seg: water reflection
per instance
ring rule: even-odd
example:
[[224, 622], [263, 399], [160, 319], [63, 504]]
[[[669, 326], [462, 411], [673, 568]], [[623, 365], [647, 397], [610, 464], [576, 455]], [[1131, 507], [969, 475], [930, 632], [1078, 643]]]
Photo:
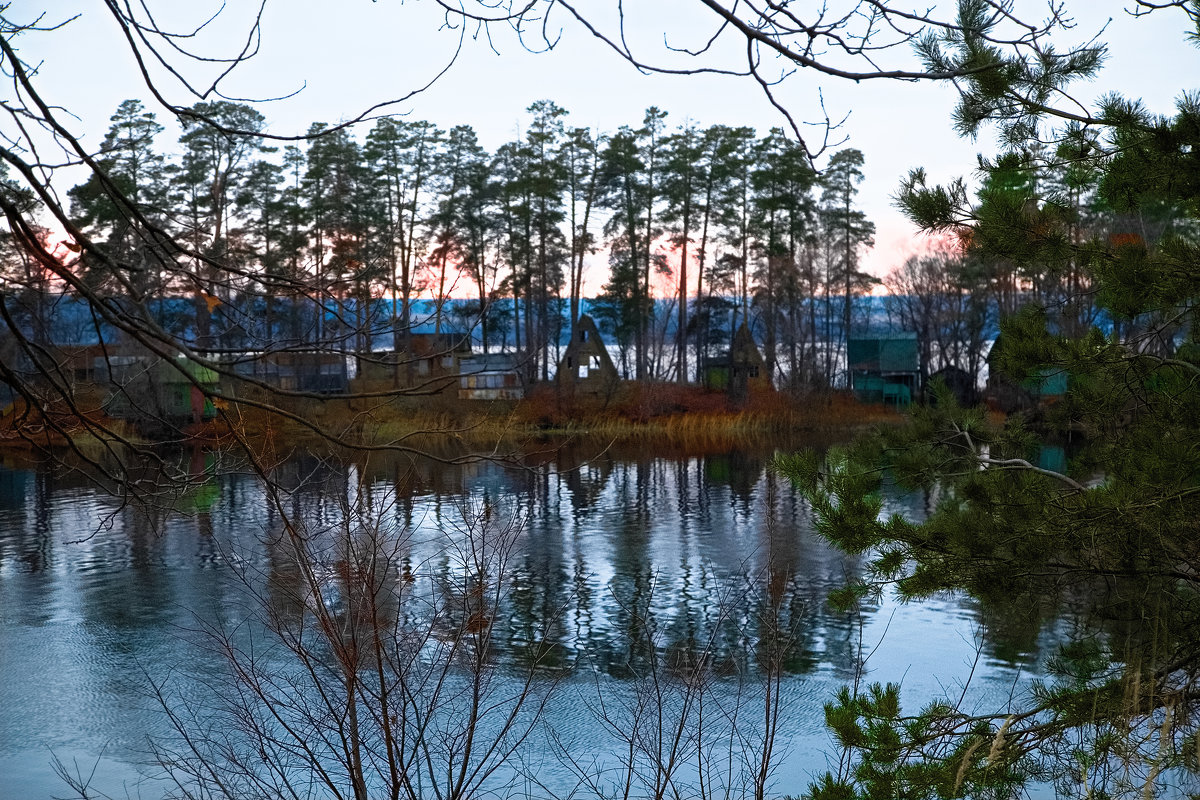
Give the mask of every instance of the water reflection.
[[[682, 709], [701, 676], [712, 703], [760, 708], [773, 701], [786, 725], [780, 749], [794, 751], [780, 772], [793, 793], [803, 788], [805, 770], [824, 765], [812, 745], [824, 746], [821, 705], [839, 683], [853, 679], [861, 667], [863, 639], [873, 646], [889, 623], [906, 671], [932, 672], [964, 649], [963, 631], [985, 624], [996, 689], [1006, 692], [1016, 666], [1036, 663], [1051, 612], [949, 602], [897, 623], [870, 606], [855, 615], [833, 612], [824, 600], [829, 590], [859, 575], [860, 563], [830, 549], [812, 530], [810, 510], [789, 485], [764, 469], [769, 454], [734, 453], [669, 459], [582, 445], [559, 448], [519, 465], [481, 461], [463, 466], [399, 456], [342, 463], [306, 454], [273, 466], [269, 484], [208, 452], [171, 455], [167, 471], [189, 480], [152, 503], [122, 503], [95, 488], [96, 476], [44, 467], [0, 469], [0, 658], [7, 677], [0, 714], [0, 762], [41, 796], [61, 789], [46, 767], [46, 746], [131, 760], [145, 748], [141, 735], [166, 735], [163, 719], [128, 679], [185, 672], [218, 675], [224, 669], [215, 653], [193, 650], [180, 632], [205, 624], [233, 628], [255, 616], [255, 601], [263, 599], [266, 625], [298, 632], [317, 621], [333, 662], [363, 668], [365, 643], [380, 631], [432, 629], [443, 643], [495, 624], [485, 658], [509, 677], [532, 668], [570, 687], [546, 712], [552, 726], [569, 727], [597, 753], [620, 742], [620, 732], [592, 713], [597, 685], [634, 687], [651, 674], [671, 676], [672, 707]], [[483, 602], [494, 575], [472, 564], [470, 518], [486, 507], [521, 521], [520, 539], [505, 564], [506, 591]], [[928, 498], [894, 496], [888, 506], [918, 515]], [[762, 674], [780, 674], [779, 695], [755, 695]], [[928, 635], [932, 625], [954, 632], [941, 639]], [[565, 767], [560, 780], [579, 779]], [[87, 706], [88, 724], [75, 712]]]

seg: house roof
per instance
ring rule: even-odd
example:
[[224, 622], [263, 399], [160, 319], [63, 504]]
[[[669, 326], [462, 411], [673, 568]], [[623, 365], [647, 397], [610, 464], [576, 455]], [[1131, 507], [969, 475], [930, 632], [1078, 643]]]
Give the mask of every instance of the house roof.
[[560, 373], [573, 357], [578, 362], [580, 354], [594, 355], [599, 358], [604, 372], [609, 373], [616, 373], [616, 368], [609, 354], [594, 320], [587, 314], [583, 314], [577, 320], [573, 334], [559, 362]]
[[488, 354], [477, 354], [461, 360], [459, 368], [461, 374], [475, 374], [485, 372], [511, 371], [518, 368], [529, 357], [525, 353], [490, 353]]
[[888, 373], [907, 372], [919, 372], [919, 353], [916, 333], [906, 331], [880, 337], [864, 338], [850, 338], [847, 348], [847, 357], [849, 368], [853, 371]]

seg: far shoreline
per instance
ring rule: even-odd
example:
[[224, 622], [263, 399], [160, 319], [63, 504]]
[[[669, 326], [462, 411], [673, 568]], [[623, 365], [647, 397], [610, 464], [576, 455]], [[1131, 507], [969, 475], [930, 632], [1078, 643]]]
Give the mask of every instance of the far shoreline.
[[627, 385], [609, 397], [564, 395], [551, 386], [537, 387], [524, 399], [507, 401], [465, 401], [440, 395], [348, 395], [323, 398], [264, 396], [238, 401], [217, 400], [217, 416], [205, 422], [175, 426], [152, 420], [143, 425], [107, 417], [96, 402], [93, 411], [15, 408], [0, 421], [0, 452], [70, 449], [99, 453], [144, 447], [177, 446], [216, 449], [248, 445], [273, 451], [297, 449], [479, 453], [512, 453], [541, 449], [551, 441], [585, 440], [643, 444], [683, 453], [703, 453], [747, 447], [788, 446], [809, 439], [847, 439], [874, 426], [899, 424], [906, 418], [902, 411], [883, 405], [861, 403], [848, 392], [832, 391], [797, 396], [773, 390], [753, 392], [743, 403], [733, 404], [725, 393], [668, 383]]

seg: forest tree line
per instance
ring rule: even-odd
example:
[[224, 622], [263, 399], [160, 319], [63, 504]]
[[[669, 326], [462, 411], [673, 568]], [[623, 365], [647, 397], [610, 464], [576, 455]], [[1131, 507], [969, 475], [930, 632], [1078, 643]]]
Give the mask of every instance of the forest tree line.
[[[626, 373], [641, 379], [687, 381], [700, 370], [699, 356], [722, 346], [741, 323], [751, 322], [771, 369], [799, 383], [830, 385], [836, 366], [830, 343], [850, 327], [853, 299], [877, 282], [859, 268], [860, 251], [872, 244], [874, 227], [855, 203], [864, 161], [859, 150], [842, 150], [819, 175], [800, 145], [778, 128], [760, 137], [752, 127], [668, 125], [665, 112], [651, 107], [640, 122], [608, 133], [568, 125], [566, 110], [548, 100], [532, 104], [519, 136], [488, 153], [468, 124], [444, 130], [427, 121], [382, 117], [360, 139], [351, 129], [312, 124], [306, 146], [269, 147], [259, 136], [268, 121], [250, 106], [224, 101], [197, 104], [183, 123], [176, 156], [159, 147], [163, 127], [138, 100], [127, 100], [116, 111], [96, 159], [103, 171], [70, 190], [71, 210], [81, 232], [106, 248], [121, 269], [83, 257], [82, 279], [93, 287], [140, 302], [161, 296], [195, 297], [195, 350], [216, 354], [224, 346], [209, 320], [215, 306], [228, 315], [253, 306], [269, 320], [296, 302], [357, 301], [355, 315], [384, 298], [396, 350], [404, 353], [415, 300], [434, 300], [436, 329], [461, 328], [463, 304], [480, 324], [484, 348], [499, 338], [530, 354], [540, 378], [552, 372], [555, 345], [579, 318], [587, 276], [605, 275], [589, 309], [620, 354]], [[366, 318], [346, 319], [341, 333], [329, 334], [301, 321], [277, 337], [296, 343], [328, 343], [333, 335], [355, 351], [371, 348]], [[118, 193], [138, 208], [133, 215]], [[179, 241], [187, 248], [162, 252]]]
[[[224, 101], [197, 104], [184, 120], [176, 155], [160, 149], [164, 126], [136, 99], [117, 108], [96, 159], [102, 170], [68, 191], [77, 230], [105, 248], [112, 260], [80, 259], [80, 279], [104, 293], [142, 303], [168, 297], [193, 299], [192, 346], [215, 355], [248, 344], [221, 334], [231, 328], [266, 330], [258, 346], [322, 346], [368, 353], [388, 333], [397, 352], [411, 352], [409, 337], [417, 298], [433, 300], [436, 332], [475, 327], [484, 348], [500, 341], [530, 355], [530, 377], [550, 377], [561, 340], [581, 314], [586, 274], [606, 276], [588, 307], [617, 351], [623, 373], [641, 380], [699, 380], [704, 356], [720, 351], [740, 324], [749, 323], [777, 385], [817, 389], [842, 383], [840, 354], [848, 333], [866, 331], [871, 313], [854, 302], [881, 282], [860, 268], [861, 251], [873, 245], [874, 225], [856, 203], [865, 157], [856, 149], [838, 150], [819, 173], [801, 146], [779, 128], [760, 137], [751, 127], [668, 125], [665, 112], [650, 107], [639, 124], [608, 133], [568, 125], [567, 111], [548, 99], [532, 104], [521, 134], [489, 154], [468, 124], [444, 130], [427, 121], [380, 117], [360, 141], [351, 128], [312, 124], [306, 146], [271, 147], [261, 136], [268, 121], [250, 106]], [[1030, 304], [1052, 309], [1067, 334], [1076, 335], [1099, 320], [1086, 277], [1072, 258], [1020, 261], [981, 256], [987, 243], [942, 240], [895, 268], [884, 280], [889, 324], [918, 334], [923, 374], [955, 366], [978, 380], [999, 318]], [[973, 206], [979, 218], [1014, 216], [1034, 224], [1066, 221], [1065, 251], [1097, 233], [1154, 240], [1170, 225], [1169, 217], [1124, 219], [1095, 200], [1100, 170], [1082, 168], [1067, 155], [1033, 151], [992, 166]], [[10, 280], [36, 287], [40, 270], [27, 263], [27, 276], [10, 266]]]

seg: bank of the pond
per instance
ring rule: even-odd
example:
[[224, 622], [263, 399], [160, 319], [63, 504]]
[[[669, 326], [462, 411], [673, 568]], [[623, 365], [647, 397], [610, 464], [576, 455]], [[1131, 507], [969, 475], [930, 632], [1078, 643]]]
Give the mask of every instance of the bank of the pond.
[[893, 408], [860, 403], [847, 393], [835, 392], [797, 396], [780, 392], [758, 393], [741, 404], [731, 404], [725, 394], [671, 384], [632, 385], [611, 397], [572, 397], [549, 389], [532, 391], [523, 401], [465, 401], [443, 395], [377, 394], [319, 397], [265, 396], [218, 402], [216, 418], [200, 424], [173, 426], [154, 419], [139, 423], [108, 418], [100, 409], [18, 408], [0, 421], [0, 448], [27, 449], [70, 447], [89, 453], [127, 445], [194, 444], [219, 447], [252, 441], [257, 446], [315, 446], [320, 443], [352, 447], [438, 449], [496, 449], [515, 453], [554, 438], [596, 438], [614, 441], [638, 441], [698, 452], [757, 444], [785, 445], [821, 434], [844, 438], [873, 425], [899, 422], [904, 416]]

